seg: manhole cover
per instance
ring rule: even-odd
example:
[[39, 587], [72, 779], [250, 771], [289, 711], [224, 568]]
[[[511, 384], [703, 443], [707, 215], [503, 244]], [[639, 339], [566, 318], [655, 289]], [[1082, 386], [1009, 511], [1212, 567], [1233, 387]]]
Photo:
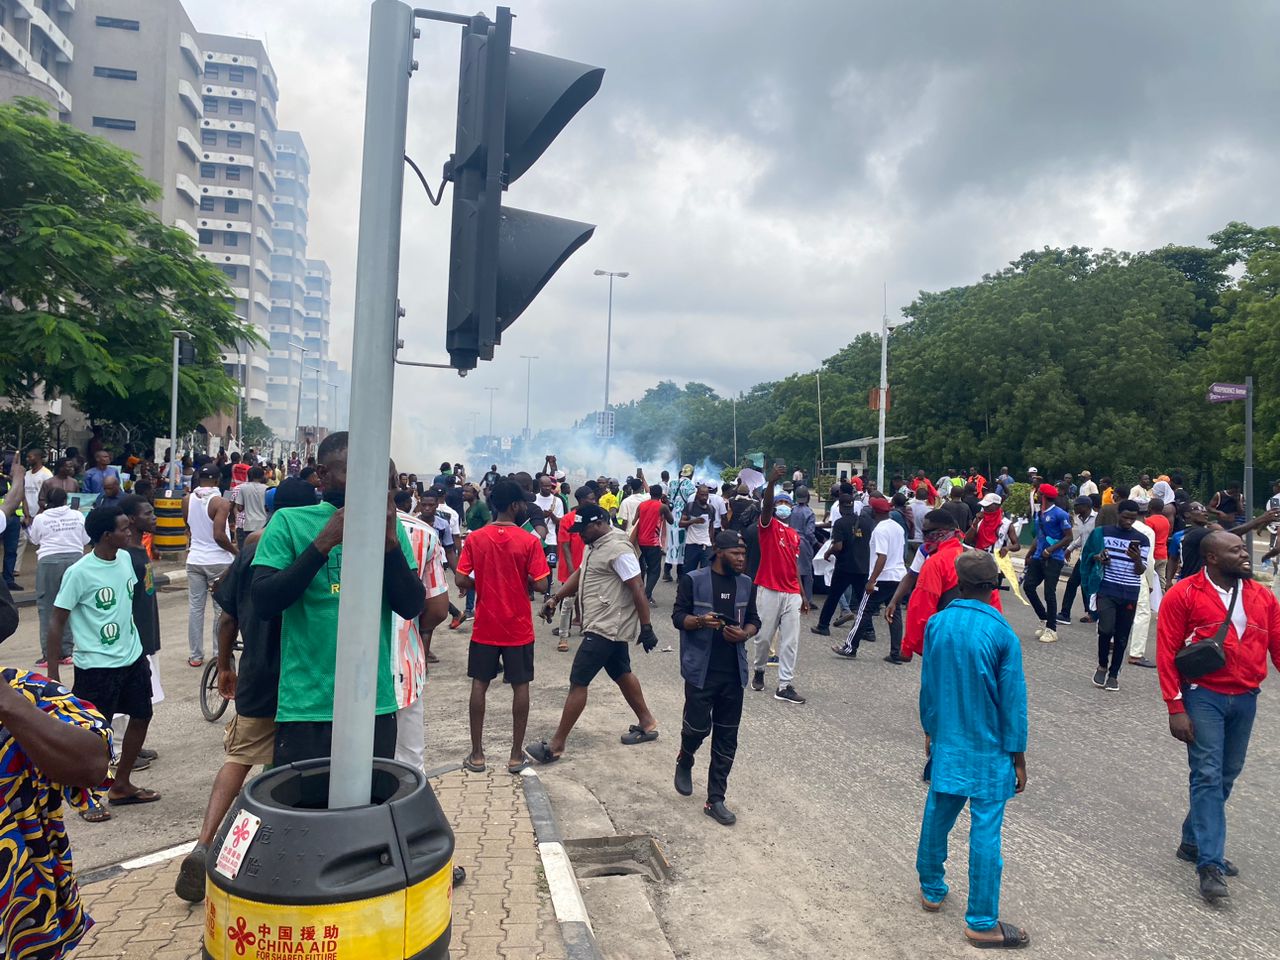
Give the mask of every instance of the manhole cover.
[[565, 840], [563, 845], [579, 878], [639, 875], [654, 881], [664, 881], [670, 878], [671, 867], [661, 847], [652, 836], [644, 834]]

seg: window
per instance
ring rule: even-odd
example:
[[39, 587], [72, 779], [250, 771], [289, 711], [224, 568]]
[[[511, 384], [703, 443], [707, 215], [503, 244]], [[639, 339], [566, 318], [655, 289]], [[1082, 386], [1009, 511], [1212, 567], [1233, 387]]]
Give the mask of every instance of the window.
[[238, 100], [231, 100], [228, 104], [228, 114], [239, 116], [244, 114], [244, 103]]
[[219, 75], [219, 67], [215, 64], [209, 63], [211, 64], [206, 64], [204, 71], [204, 77], [208, 79], [218, 79]]
[[230, 67], [228, 71], [228, 81], [235, 83], [243, 83], [245, 79], [245, 72], [243, 67]]
[[139, 31], [140, 27], [139, 21], [130, 19], [101, 16], [97, 16], [95, 20], [96, 25], [100, 27], [112, 28], [133, 31]]
[[217, 98], [209, 97], [205, 97], [203, 100], [204, 113], [217, 115], [219, 106]]
[[224, 245], [228, 247], [233, 247], [238, 246], [238, 234], [228, 231], [224, 233]]
[[204, 244], [213, 244], [213, 235], [212, 231], [203, 229], [198, 231], [199, 243]]
[[231, 181], [239, 181], [241, 178], [241, 173], [239, 168], [235, 166], [227, 166], [225, 173], [226, 180]]
[[138, 77], [137, 71], [128, 69], [109, 67], [95, 66], [93, 73], [95, 77], [124, 80], [136, 81]]
[[203, 162], [200, 166], [200, 175], [201, 179], [216, 179], [217, 175], [217, 167], [213, 164], [205, 164]]
[[238, 274], [238, 267], [234, 265], [221, 265], [221, 269], [228, 278], [235, 280]]
[[216, 132], [207, 129], [201, 131], [201, 144], [208, 146], [217, 146], [217, 136]]
[[92, 121], [92, 125], [96, 127], [119, 130], [136, 130], [136, 121], [129, 119], [93, 116]]
[[199, 210], [211, 212], [215, 210], [215, 203], [214, 198], [207, 196], [201, 196]]
[[226, 213], [238, 213], [240, 209], [240, 201], [235, 199], [226, 199], [224, 202], [224, 208]]
[[227, 133], [227, 147], [230, 149], [238, 149], [242, 147], [243, 138], [241, 134], [237, 133]]

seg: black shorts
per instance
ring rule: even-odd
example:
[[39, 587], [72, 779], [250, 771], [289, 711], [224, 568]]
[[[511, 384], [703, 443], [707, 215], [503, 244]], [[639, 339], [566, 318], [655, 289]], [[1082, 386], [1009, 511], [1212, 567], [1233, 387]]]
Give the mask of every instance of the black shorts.
[[480, 643], [473, 641], [469, 645], [467, 676], [486, 683], [493, 680], [501, 670], [505, 682], [513, 685], [529, 683], [534, 679], [534, 643], [503, 646]]
[[126, 714], [133, 719], [148, 721], [153, 717], [151, 675], [149, 662], [145, 654], [126, 667], [76, 669], [72, 691], [75, 696], [92, 704], [110, 724], [115, 714]]
[[[281, 766], [297, 762], [331, 756], [333, 725], [332, 721], [285, 721], [277, 724], [276, 728], [272, 761], [273, 766]], [[375, 715], [373, 750], [374, 757], [394, 759], [397, 728], [396, 713]]]
[[588, 632], [583, 634], [582, 639], [571, 668], [570, 683], [577, 686], [588, 686], [603, 668], [614, 682], [631, 672], [629, 646], [626, 642], [614, 641], [593, 633]]

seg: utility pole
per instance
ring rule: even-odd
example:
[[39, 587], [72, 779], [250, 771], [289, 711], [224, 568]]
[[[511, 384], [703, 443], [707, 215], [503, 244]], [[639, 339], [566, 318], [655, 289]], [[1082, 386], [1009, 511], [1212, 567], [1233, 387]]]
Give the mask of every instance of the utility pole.
[[733, 419], [733, 431], [734, 467], [738, 466], [739, 462], [736, 414], [736, 407], [737, 397], [735, 396], [732, 401]]
[[823, 435], [822, 405], [821, 392], [820, 370], [815, 373], [817, 384], [817, 401], [819, 444], [819, 453], [818, 460], [815, 471], [815, 477], [820, 473], [824, 462], [825, 450]]
[[524, 439], [528, 440], [531, 434], [530, 429], [530, 409], [531, 387], [531, 366], [533, 361], [541, 358], [537, 356], [521, 355], [521, 359], [526, 359], [527, 363], [526, 416], [526, 424], [524, 430]]
[[[1253, 519], [1254, 496], [1253, 485], [1253, 407], [1254, 399], [1253, 376], [1246, 376], [1245, 381], [1246, 390], [1245, 405], [1245, 438], [1243, 490], [1246, 522]], [[1253, 531], [1247, 533], [1246, 542], [1249, 557], [1252, 561], [1254, 542]]]
[[609, 282], [606, 347], [606, 362], [604, 396], [604, 411], [608, 412], [610, 405], [611, 341], [612, 319], [612, 304], [613, 282], [615, 278], [626, 278], [630, 275], [628, 271], [607, 271], [598, 269], [594, 271], [594, 276], [608, 276]]
[[489, 392], [489, 420], [488, 437], [491, 443], [494, 437], [493, 416], [493, 409], [494, 397], [499, 388], [495, 387], [485, 387], [484, 389]]
[[887, 344], [889, 333], [887, 314], [887, 282], [884, 286], [884, 308], [882, 314], [880, 370], [878, 405], [878, 458], [876, 475], [877, 489], [883, 492], [886, 436], [887, 376]]
[[[179, 382], [180, 340], [191, 340], [191, 334], [182, 330], [171, 330], [173, 339], [172, 382], [170, 430], [170, 459], [169, 470], [170, 492], [175, 493], [181, 488], [181, 461], [178, 447], [177, 426]], [[19, 438], [19, 448], [21, 448], [21, 438]]]

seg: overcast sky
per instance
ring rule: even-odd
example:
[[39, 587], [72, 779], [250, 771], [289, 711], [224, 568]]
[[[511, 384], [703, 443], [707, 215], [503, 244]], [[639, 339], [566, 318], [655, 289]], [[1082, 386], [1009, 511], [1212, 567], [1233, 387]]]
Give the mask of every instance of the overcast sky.
[[[488, 428], [488, 386], [498, 387], [494, 430], [517, 433], [525, 420], [525, 354], [534, 354], [532, 426], [560, 426], [603, 403], [606, 284], [592, 269], [630, 270], [615, 286], [612, 400], [631, 399], [661, 378], [702, 380], [727, 394], [816, 365], [864, 330], [878, 328], [884, 282], [892, 317], [919, 292], [972, 282], [1032, 247], [1072, 244], [1130, 249], [1196, 242], [1231, 220], [1276, 224], [1280, 186], [1273, 169], [1280, 138], [1280, 5], [1250, 2], [908, 2], [709, 0], [513, 0], [515, 45], [606, 67], [602, 89], [507, 197], [510, 205], [599, 224], [595, 236], [565, 266], [505, 337], [495, 360], [461, 380], [447, 370], [398, 372], [396, 447], [424, 464], [455, 456], [477, 413], [481, 433]], [[279, 79], [281, 124], [302, 131], [312, 157], [310, 255], [327, 258], [334, 272], [334, 352], [349, 358], [368, 21], [364, 0], [185, 0], [201, 31], [250, 34], [266, 41]], [[430, 207], [413, 175], [406, 180], [400, 295], [408, 308], [405, 359], [442, 360], [449, 206]], [[424, 22], [411, 98], [410, 154], [433, 179], [453, 147], [459, 28]], [[475, 3], [440, 0], [440, 8], [471, 13]]]

